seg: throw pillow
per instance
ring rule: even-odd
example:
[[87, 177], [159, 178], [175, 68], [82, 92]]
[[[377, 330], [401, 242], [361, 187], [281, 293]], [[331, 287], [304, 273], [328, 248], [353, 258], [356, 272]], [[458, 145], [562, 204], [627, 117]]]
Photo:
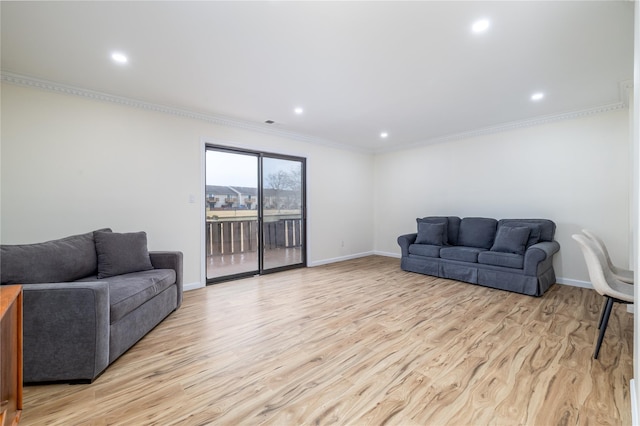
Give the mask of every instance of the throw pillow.
[[119, 233], [95, 231], [94, 236], [96, 251], [98, 259], [98, 279], [101, 279], [123, 274], [148, 270], [153, 269], [150, 259], [147, 247], [147, 237], [145, 232], [125, 233]]
[[531, 246], [537, 243], [541, 240], [542, 229], [540, 224], [535, 223], [523, 222], [509, 222], [500, 226], [517, 227], [528, 227], [530, 230], [530, 234], [526, 246], [527, 250]]
[[415, 244], [426, 244], [431, 245], [442, 246], [444, 242], [445, 225], [442, 223], [433, 223], [419, 222], [418, 225], [418, 234], [416, 239]]
[[443, 245], [449, 245], [448, 236], [448, 218], [446, 217], [430, 216], [432, 217], [416, 218], [416, 220], [419, 228], [420, 223], [438, 224], [442, 224], [444, 226], [443, 237]]
[[530, 232], [530, 228], [526, 227], [521, 227], [501, 226], [497, 232], [494, 244], [491, 248], [491, 251], [520, 254], [518, 255], [523, 255], [525, 251]]

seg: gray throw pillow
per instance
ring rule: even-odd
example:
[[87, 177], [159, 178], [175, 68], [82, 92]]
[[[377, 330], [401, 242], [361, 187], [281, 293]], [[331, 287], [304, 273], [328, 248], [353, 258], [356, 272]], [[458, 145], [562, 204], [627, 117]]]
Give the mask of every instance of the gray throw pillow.
[[527, 242], [529, 238], [530, 231], [530, 227], [523, 227], [501, 226], [497, 232], [494, 244], [491, 248], [491, 251], [520, 254], [518, 255], [523, 255], [525, 251]]
[[97, 230], [94, 234], [95, 246], [98, 259], [98, 279], [101, 279], [123, 274], [148, 270], [153, 269], [150, 259], [147, 247], [147, 237], [145, 232], [125, 233], [101, 232]]
[[433, 223], [419, 222], [418, 225], [418, 234], [415, 243], [418, 244], [424, 244], [440, 246], [444, 245], [444, 236], [446, 228], [444, 223]]
[[509, 222], [501, 226], [516, 227], [529, 227], [530, 231], [529, 237], [525, 247], [528, 248], [536, 243], [540, 242], [542, 229], [540, 224], [531, 223], [523, 222]]
[[418, 226], [418, 231], [420, 223], [438, 224], [442, 224], [444, 227], [443, 236], [443, 240], [442, 245], [449, 245], [448, 236], [448, 217], [444, 217], [430, 216], [432, 217], [416, 218]]

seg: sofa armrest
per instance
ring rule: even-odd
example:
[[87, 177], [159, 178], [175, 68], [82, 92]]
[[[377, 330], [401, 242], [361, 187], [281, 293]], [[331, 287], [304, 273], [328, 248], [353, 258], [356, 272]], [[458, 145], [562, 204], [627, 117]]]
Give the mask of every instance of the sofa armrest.
[[183, 253], [178, 251], [151, 251], [149, 254], [152, 265], [155, 269], [172, 269], [176, 272], [177, 298], [177, 307], [180, 307], [183, 299]]
[[397, 241], [401, 248], [402, 256], [403, 257], [405, 257], [409, 255], [408, 250], [410, 245], [414, 243], [417, 237], [417, 233], [413, 233], [411, 234], [406, 234], [402, 235], [397, 238]]
[[23, 382], [64, 381], [93, 381], [109, 364], [109, 326], [110, 321], [109, 288], [107, 282], [73, 282], [63, 283], [23, 284]]
[[554, 240], [555, 241], [547, 241], [538, 243], [531, 246], [526, 250], [524, 257], [524, 275], [537, 276], [539, 264], [547, 260], [551, 261], [552, 256], [560, 250], [560, 246], [558, 242]]

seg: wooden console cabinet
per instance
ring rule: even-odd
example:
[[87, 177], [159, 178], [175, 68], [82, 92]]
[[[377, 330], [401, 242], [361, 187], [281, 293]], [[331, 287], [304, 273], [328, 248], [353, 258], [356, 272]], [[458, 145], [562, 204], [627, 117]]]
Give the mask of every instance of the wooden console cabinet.
[[19, 422], [22, 409], [22, 385], [23, 379], [22, 370], [22, 287], [17, 285], [0, 286], [0, 418], [0, 426], [14, 425]]

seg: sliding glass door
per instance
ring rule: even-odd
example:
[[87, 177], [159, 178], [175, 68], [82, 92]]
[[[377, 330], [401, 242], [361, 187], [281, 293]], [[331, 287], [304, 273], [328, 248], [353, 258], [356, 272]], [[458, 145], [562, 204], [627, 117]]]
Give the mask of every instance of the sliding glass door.
[[206, 146], [205, 218], [206, 270], [207, 282], [217, 282], [252, 275], [277, 271], [306, 265], [305, 186], [305, 159], [259, 152], [246, 151], [214, 146]]
[[301, 264], [303, 262], [304, 234], [303, 215], [304, 197], [303, 190], [304, 186], [303, 171], [304, 162], [300, 159], [265, 157], [263, 158], [262, 169], [263, 247], [264, 269], [282, 268], [291, 265]]
[[207, 280], [251, 274], [257, 274], [259, 270], [259, 236], [257, 192], [259, 156], [241, 152], [207, 149], [206, 160], [205, 216]]

